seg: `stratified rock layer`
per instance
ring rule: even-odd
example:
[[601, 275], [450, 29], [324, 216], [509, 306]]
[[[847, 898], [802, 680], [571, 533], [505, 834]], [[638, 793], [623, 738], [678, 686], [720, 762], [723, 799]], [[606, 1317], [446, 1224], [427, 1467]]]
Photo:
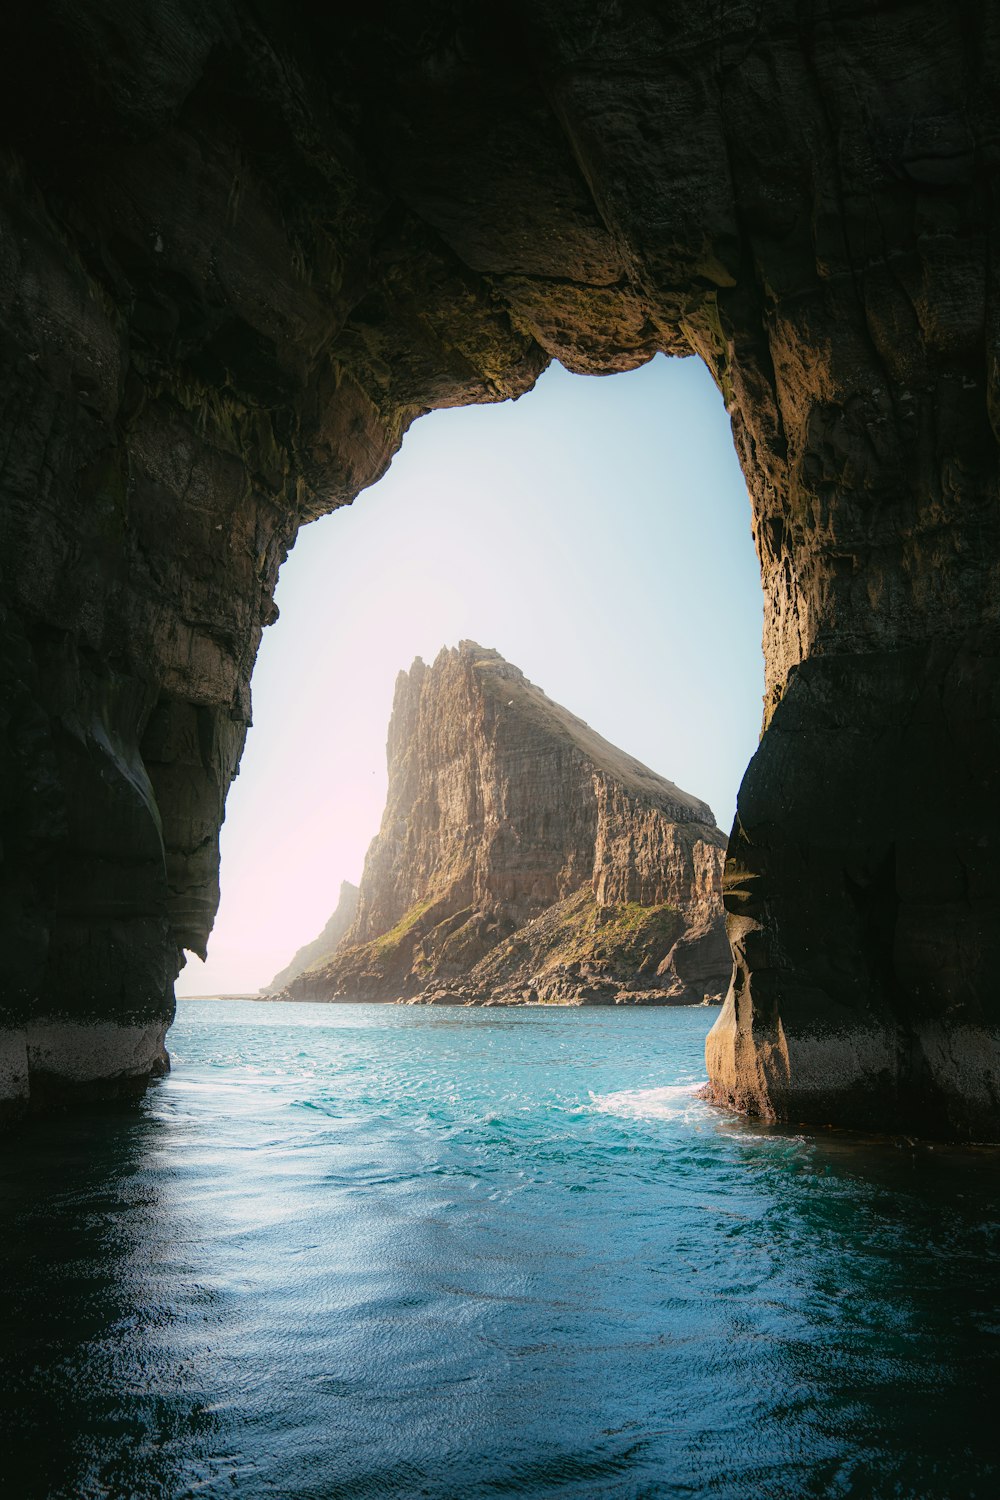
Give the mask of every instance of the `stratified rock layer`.
[[353, 922], [357, 909], [359, 894], [358, 888], [350, 882], [343, 881], [341, 886], [337, 905], [323, 930], [316, 939], [300, 948], [289, 963], [261, 991], [261, 995], [279, 992], [307, 969], [329, 957], [339, 945]]
[[583, 1003], [689, 1003], [722, 998], [733, 966], [725, 937], [721, 890], [725, 841], [707, 806], [617, 749], [545, 695], [496, 652], [464, 641], [427, 667], [420, 659], [398, 678], [388, 740], [389, 788], [382, 826], [367, 855], [355, 919], [333, 956], [310, 966], [286, 986], [289, 998], [350, 1001], [416, 998], [436, 1002], [573, 1001]]
[[642, 0], [537, 0], [500, 7], [445, 0], [344, 9], [233, 0], [42, 0], [7, 17], [0, 57], [0, 776], [4, 1098], [23, 1107], [37, 1078], [115, 1089], [157, 1064], [183, 949], [204, 950], [218, 898], [218, 830], [250, 716], [249, 677], [280, 565], [301, 523], [349, 500], [382, 473], [411, 421], [429, 408], [518, 396], [553, 356], [584, 373], [629, 369], [659, 350], [703, 357], [724, 396], [751, 497], [765, 603], [766, 729], [739, 802], [728, 879], [738, 979], [708, 1052], [714, 1097], [767, 1116], [1000, 1138], [1000, 1006], [993, 955], [1000, 896], [987, 874], [1000, 856], [1000, 512], [999, 495], [1000, 7], [934, 0], [649, 4]]

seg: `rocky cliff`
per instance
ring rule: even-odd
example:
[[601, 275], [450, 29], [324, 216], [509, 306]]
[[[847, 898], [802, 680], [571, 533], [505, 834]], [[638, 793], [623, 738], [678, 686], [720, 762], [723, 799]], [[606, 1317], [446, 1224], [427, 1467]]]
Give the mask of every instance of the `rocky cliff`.
[[291, 961], [260, 991], [262, 995], [278, 993], [306, 970], [330, 956], [338, 946], [353, 922], [357, 909], [359, 894], [358, 888], [346, 880], [341, 885], [337, 904], [325, 927], [316, 939], [298, 949]]
[[511, 5], [383, 0], [352, 8], [226, 0], [43, 0], [11, 8], [0, 53], [0, 863], [0, 1108], [135, 1089], [160, 1065], [182, 951], [204, 952], [218, 900], [218, 832], [250, 719], [249, 678], [281, 563], [303, 522], [353, 499], [384, 471], [410, 423], [429, 409], [519, 395], [552, 357], [581, 373], [614, 373], [662, 351], [704, 359], [725, 401], [750, 494], [763, 591], [767, 696], [763, 737], [740, 796], [725, 885], [736, 979], [708, 1053], [714, 1097], [767, 1117], [1000, 1139], [1000, 1006], [993, 953], [1000, 924], [1000, 339], [1000, 7], [971, 0], [848, 1], [512, 0]]
[[586, 1003], [689, 1003], [721, 998], [730, 980], [731, 957], [724, 930], [721, 887], [725, 841], [707, 806], [617, 749], [552, 700], [496, 652], [466, 641], [426, 666], [419, 658], [397, 682], [387, 748], [390, 785], [381, 828], [367, 855], [354, 922], [333, 956], [312, 965], [286, 985], [289, 998], [361, 1000], [411, 998], [433, 1001], [571, 1000]]

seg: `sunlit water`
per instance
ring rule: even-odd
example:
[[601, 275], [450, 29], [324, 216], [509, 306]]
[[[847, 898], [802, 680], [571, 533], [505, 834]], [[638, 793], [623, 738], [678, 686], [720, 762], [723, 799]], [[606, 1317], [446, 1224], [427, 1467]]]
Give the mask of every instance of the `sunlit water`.
[[37, 1123], [4, 1146], [1, 1489], [19, 1497], [541, 1497], [985, 1497], [1000, 1494], [995, 1370], [1000, 1343], [1000, 1214], [995, 1157], [764, 1131], [715, 1111], [695, 1098], [710, 1010], [490, 1010], [186, 1002], [171, 1037], [175, 1068], [134, 1115], [94, 1115]]

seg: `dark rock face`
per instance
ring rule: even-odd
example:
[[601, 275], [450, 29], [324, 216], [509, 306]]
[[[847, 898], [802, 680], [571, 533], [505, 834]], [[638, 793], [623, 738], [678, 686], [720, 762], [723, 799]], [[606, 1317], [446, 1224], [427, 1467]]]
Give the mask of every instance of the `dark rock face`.
[[[735, 985], [708, 1043], [711, 1072], [721, 1096], [755, 1112], [774, 1111], [780, 1098], [785, 1116], [880, 1128], [886, 1120], [973, 1138], [987, 1136], [998, 1085], [984, 961], [997, 920], [989, 827], [996, 800], [997, 765], [993, 758], [997, 657], [983, 650], [940, 647], [810, 660], [797, 668], [745, 778], [727, 866], [726, 899], [736, 958]], [[810, 838], [801, 849], [790, 845], [785, 829], [801, 825], [808, 811]]]
[[765, 598], [766, 730], [740, 799], [728, 881], [738, 978], [709, 1050], [714, 1096], [771, 1117], [1000, 1137], [1000, 1008], [991, 961], [1000, 903], [984, 875], [1000, 844], [998, 485], [997, 107], [1000, 11], [974, 3], [648, 6], [642, 0], [369, 6], [349, 17], [292, 2], [276, 11], [244, 0], [40, 2], [8, 21], [0, 64], [4, 148], [0, 178], [0, 520], [3, 1007], [0, 1092], [16, 1107], [42, 1078], [129, 1088], [160, 1058], [182, 948], [204, 950], [218, 895], [217, 832], [250, 717], [249, 676], [279, 567], [302, 522], [352, 498], [384, 470], [410, 422], [428, 408], [519, 395], [552, 356], [582, 372], [627, 369], [658, 350], [702, 356], [724, 395], [751, 495]]
[[306, 970], [330, 956], [339, 945], [351, 926], [357, 911], [359, 889], [351, 883], [344, 881], [341, 885], [337, 906], [323, 930], [316, 939], [300, 948], [289, 963], [261, 991], [262, 995], [279, 992]]
[[387, 746], [389, 787], [381, 828], [367, 855], [354, 921], [334, 954], [311, 965], [286, 985], [288, 998], [349, 1001], [411, 998], [441, 1003], [508, 1003], [526, 1000], [658, 1004], [721, 1000], [733, 972], [721, 897], [725, 841], [707, 806], [621, 752], [544, 694], [497, 653], [466, 640], [427, 667], [419, 658], [397, 681]]

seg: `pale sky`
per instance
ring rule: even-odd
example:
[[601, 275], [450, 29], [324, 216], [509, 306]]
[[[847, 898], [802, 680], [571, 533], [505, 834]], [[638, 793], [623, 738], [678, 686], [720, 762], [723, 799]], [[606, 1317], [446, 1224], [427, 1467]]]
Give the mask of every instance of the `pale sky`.
[[711, 805], [721, 828], [730, 831], [740, 779], [758, 740], [763, 687], [760, 580], [750, 534], [750, 508], [721, 397], [700, 361], [659, 358], [637, 371], [612, 377], [576, 377], [553, 365], [519, 401], [431, 413], [414, 424], [386, 477], [349, 507], [304, 528], [278, 582], [279, 623], [265, 632], [253, 683], [254, 720], [222, 833], [222, 901], [205, 966], [192, 956], [176, 985], [178, 995], [256, 991], [325, 925], [343, 878], [357, 882], [385, 802], [385, 734], [397, 671], [465, 638], [496, 649], [553, 698], [618, 746]]

